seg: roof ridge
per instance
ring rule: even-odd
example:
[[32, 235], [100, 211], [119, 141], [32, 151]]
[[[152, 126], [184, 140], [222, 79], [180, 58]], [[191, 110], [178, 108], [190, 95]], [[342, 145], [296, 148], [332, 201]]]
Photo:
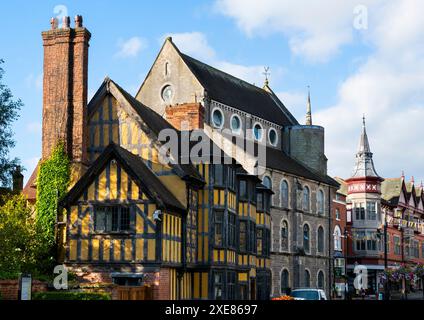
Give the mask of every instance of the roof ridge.
[[179, 51], [182, 57], [191, 59], [198, 63], [202, 64], [220, 73], [222, 73], [234, 79], [242, 82], [243, 83], [247, 84], [247, 85], [259, 90], [264, 93], [269, 94], [267, 91], [262, 88], [250, 83], [247, 81], [237, 77], [213, 66], [197, 59]]

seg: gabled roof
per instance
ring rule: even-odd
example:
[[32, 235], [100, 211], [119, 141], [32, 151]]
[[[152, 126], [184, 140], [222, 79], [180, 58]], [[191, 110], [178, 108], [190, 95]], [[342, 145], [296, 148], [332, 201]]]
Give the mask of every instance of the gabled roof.
[[[168, 121], [133, 97], [127, 92], [112, 80], [108, 78], [106, 78], [97, 92], [88, 105], [88, 112], [90, 116], [93, 113], [99, 102], [107, 93], [111, 93], [117, 100], [122, 102], [122, 99], [131, 106], [131, 107], [136, 113], [135, 117], [139, 117], [157, 137], [162, 130], [169, 129], [176, 130]], [[203, 179], [193, 165], [189, 164], [170, 164], [179, 176], [184, 179], [189, 179], [191, 178], [199, 182], [203, 182]]]
[[108, 162], [114, 159], [120, 163], [125, 171], [135, 180], [144, 193], [145, 193], [156, 202], [159, 207], [185, 212], [186, 209], [167, 188], [154, 173], [149, 169], [141, 158], [131, 153], [118, 145], [111, 143], [95, 161], [88, 170], [72, 189], [68, 193], [66, 197], [61, 202], [61, 206], [71, 205], [81, 196], [84, 191], [105, 168]]
[[36, 187], [37, 177], [40, 165], [40, 160], [30, 177], [22, 192], [26, 197], [28, 201], [32, 202], [33, 204], [36, 200], [36, 194], [37, 192]]
[[205, 89], [209, 98], [227, 105], [241, 110], [258, 117], [282, 126], [298, 125], [298, 122], [273, 92], [265, 90], [233, 76], [195, 59], [180, 52], [181, 57], [197, 79]]
[[397, 205], [402, 191], [403, 186], [403, 182], [402, 178], [387, 178], [382, 182], [381, 186], [382, 198], [392, 205]]

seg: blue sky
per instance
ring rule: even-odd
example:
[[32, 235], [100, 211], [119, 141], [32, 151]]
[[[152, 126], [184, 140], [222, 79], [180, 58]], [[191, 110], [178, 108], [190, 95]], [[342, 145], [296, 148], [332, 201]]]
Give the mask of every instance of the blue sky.
[[[16, 97], [21, 98], [25, 105], [15, 126], [17, 145], [11, 155], [20, 158], [27, 169], [26, 178], [30, 175], [41, 151], [42, 70], [43, 52], [40, 32], [50, 28], [49, 19], [66, 12], [72, 17], [78, 14], [83, 15], [85, 25], [92, 33], [89, 63], [89, 91], [92, 96], [106, 75], [134, 94], [157, 55], [164, 37], [171, 34], [182, 51], [261, 86], [265, 78], [262, 74], [264, 65], [271, 68], [271, 86], [297, 118], [303, 123], [306, 103], [307, 85], [311, 86], [314, 117], [315, 123], [325, 126], [327, 137], [326, 152], [329, 159], [329, 174], [348, 177], [352, 168], [360, 132], [362, 113], [367, 114], [371, 147], [375, 154], [377, 171], [383, 176], [399, 176], [403, 169], [408, 177], [414, 175], [416, 181], [424, 177], [421, 164], [424, 157], [424, 145], [420, 125], [424, 119], [422, 80], [424, 69], [422, 29], [424, 24], [417, 13], [423, 4], [418, 1], [391, 1], [373, 0], [361, 1], [366, 7], [359, 7], [356, 1], [323, 0], [318, 3], [310, 1], [265, 0], [261, 1], [243, 0], [134, 2], [128, 0], [114, 1], [30, 1], [3, 2], [0, 24], [0, 57], [5, 60], [5, 81]], [[355, 19], [366, 17], [366, 28], [358, 28]]]

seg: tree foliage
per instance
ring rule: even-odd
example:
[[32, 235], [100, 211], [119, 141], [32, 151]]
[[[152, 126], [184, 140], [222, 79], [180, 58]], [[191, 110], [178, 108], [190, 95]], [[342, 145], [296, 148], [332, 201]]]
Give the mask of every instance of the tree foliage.
[[4, 71], [1, 66], [4, 61], [0, 59], [0, 185], [6, 186], [10, 185], [10, 173], [18, 164], [18, 159], [9, 159], [9, 152], [10, 148], [14, 147], [15, 143], [13, 139], [13, 133], [11, 129], [11, 125], [18, 117], [18, 112], [23, 105], [20, 99], [14, 100], [9, 88], [4, 84], [2, 82]]
[[17, 273], [24, 272], [33, 271], [37, 262], [37, 241], [36, 230], [32, 211], [27, 205], [26, 199], [21, 195], [8, 195], [4, 200], [4, 204], [0, 208], [0, 277], [16, 278]]

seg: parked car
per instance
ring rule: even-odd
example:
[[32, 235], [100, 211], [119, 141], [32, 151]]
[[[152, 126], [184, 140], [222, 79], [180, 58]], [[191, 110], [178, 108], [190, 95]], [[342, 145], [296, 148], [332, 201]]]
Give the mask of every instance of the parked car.
[[296, 289], [291, 292], [291, 296], [296, 300], [327, 300], [326, 294], [323, 290], [319, 289], [306, 288], [304, 289]]

